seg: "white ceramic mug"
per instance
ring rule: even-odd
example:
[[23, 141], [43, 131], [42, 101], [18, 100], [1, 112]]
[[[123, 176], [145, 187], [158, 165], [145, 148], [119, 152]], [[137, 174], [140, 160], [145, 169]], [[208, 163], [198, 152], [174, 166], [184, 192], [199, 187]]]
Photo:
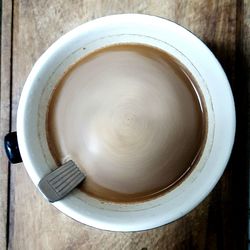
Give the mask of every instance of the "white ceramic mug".
[[158, 17], [135, 14], [124, 14], [100, 18], [82, 25], [63, 36], [50, 47], [38, 60], [30, 73], [23, 89], [18, 109], [17, 122], [17, 132], [18, 142], [22, 159], [30, 177], [36, 186], [42, 177], [51, 172], [57, 166], [49, 150], [46, 139], [45, 118], [50, 94], [59, 80], [71, 65], [87, 54], [107, 45], [129, 43], [144, 44], [160, 48], [173, 56], [189, 70], [198, 83], [205, 100], [208, 119], [208, 129], [205, 147], [201, 157], [191, 174], [186, 177], [182, 183], [163, 195], [147, 201], [129, 204], [120, 204], [101, 201], [91, 197], [76, 189], [65, 198], [52, 204], [62, 212], [78, 221], [97, 228], [116, 231], [133, 231], [149, 229], [174, 221], [187, 213], [201, 202], [209, 193], [222, 175], [230, 155], [233, 144], [235, 132], [235, 112], [234, 103], [229, 83], [222, 68], [212, 53], [200, 40], [187, 30], [172, 22]]

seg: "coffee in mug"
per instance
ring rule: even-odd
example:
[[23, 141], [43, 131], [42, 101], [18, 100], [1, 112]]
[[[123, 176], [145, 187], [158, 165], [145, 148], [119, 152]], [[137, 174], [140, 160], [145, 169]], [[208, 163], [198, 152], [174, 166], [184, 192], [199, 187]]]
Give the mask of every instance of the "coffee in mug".
[[119, 44], [102, 48], [87, 55], [68, 69], [53, 91], [48, 107], [46, 123], [49, 148], [55, 160], [59, 165], [71, 158], [87, 176], [80, 189], [91, 196], [105, 201], [122, 202], [136, 202], [156, 197], [175, 187], [192, 171], [200, 157], [206, 140], [207, 123], [206, 110], [202, 94], [195, 80], [188, 70], [174, 58], [165, 52], [157, 48], [145, 45], [135, 44]]

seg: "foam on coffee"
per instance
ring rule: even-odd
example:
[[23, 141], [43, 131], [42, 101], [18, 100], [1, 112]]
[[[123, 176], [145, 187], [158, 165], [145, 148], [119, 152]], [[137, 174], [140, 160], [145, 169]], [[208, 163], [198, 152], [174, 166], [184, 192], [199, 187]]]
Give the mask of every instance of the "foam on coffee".
[[170, 56], [161, 50], [152, 47], [141, 45], [116, 45], [101, 49], [90, 54], [71, 67], [60, 81], [52, 94], [48, 109], [47, 122], [47, 137], [52, 154], [58, 164], [62, 163], [68, 159], [72, 159], [87, 176], [86, 180], [81, 187], [82, 191], [92, 196], [105, 200], [123, 202], [138, 201], [153, 197], [176, 185], [195, 165], [205, 141], [206, 121], [204, 109], [194, 81], [183, 67]]

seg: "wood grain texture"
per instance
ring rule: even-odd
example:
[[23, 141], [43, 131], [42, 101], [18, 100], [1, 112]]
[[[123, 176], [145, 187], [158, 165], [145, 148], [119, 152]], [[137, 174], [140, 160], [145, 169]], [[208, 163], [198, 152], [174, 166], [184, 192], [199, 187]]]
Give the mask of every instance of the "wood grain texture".
[[[249, 179], [249, 167], [245, 168], [242, 166], [249, 166], [250, 162], [249, 154], [250, 150], [250, 102], [250, 1], [248, 0], [238, 1], [237, 16], [237, 29], [236, 46], [237, 50], [236, 57], [236, 80], [238, 84], [235, 93], [236, 110], [238, 115], [238, 124], [236, 137], [234, 158], [240, 155], [242, 156], [238, 161], [239, 168], [233, 172], [234, 178], [234, 186], [238, 186], [238, 190], [234, 190], [235, 202], [235, 212], [246, 210], [246, 206], [250, 207]], [[243, 225], [247, 227], [249, 218], [244, 214], [236, 221], [235, 225], [239, 228]], [[246, 197], [241, 199], [240, 204], [237, 194], [241, 190], [241, 197]], [[250, 228], [248, 228], [248, 235], [250, 235]]]
[[[240, 191], [239, 186], [240, 181], [235, 181], [235, 176], [241, 178], [242, 174], [237, 173], [240, 147], [237, 148], [228, 167], [220, 181], [211, 194], [193, 211], [178, 221], [162, 227], [144, 232], [130, 233], [115, 233], [94, 229], [74, 221], [58, 211], [44, 200], [35, 188], [22, 165], [11, 168], [11, 195], [9, 245], [9, 249], [121, 249], [127, 249], [131, 250], [146, 249], [246, 249], [246, 229], [243, 221], [245, 214], [245, 207], [235, 205], [234, 199], [240, 204], [245, 202], [245, 197], [238, 195]], [[236, 37], [242, 24], [236, 25], [242, 10], [242, 4], [237, 4], [236, 0], [213, 0], [171, 1], [161, 0], [157, 1], [151, 0], [130, 1], [100, 0], [79, 0], [72, 1], [54, 0], [48, 1], [14, 0], [13, 61], [12, 130], [15, 130], [17, 107], [23, 85], [33, 65], [40, 55], [60, 36], [78, 25], [95, 18], [106, 15], [121, 13], [143, 13], [165, 17], [176, 22], [190, 30], [204, 41], [216, 55], [223, 66], [235, 92], [238, 87], [236, 64], [237, 41]], [[247, 167], [244, 162], [240, 161], [240, 169], [246, 171]], [[239, 214], [240, 222], [236, 221], [235, 211]], [[237, 145], [241, 142], [241, 136]]]
[[[248, 112], [247, 117], [247, 147], [246, 152], [247, 150], [247, 155], [249, 155], [250, 149], [250, 7], [249, 9], [250, 4], [250, 0], [245, 0], [244, 3], [243, 7], [242, 30], [243, 37], [241, 39], [241, 43], [243, 58], [246, 58], [245, 59], [242, 64], [245, 65], [244, 69], [245, 75], [245, 79], [243, 79], [243, 82], [246, 82], [247, 86], [247, 94], [248, 92], [246, 103], [247, 108]], [[247, 169], [248, 173], [248, 209], [249, 207], [248, 212], [249, 217], [248, 218], [249, 222], [248, 233], [249, 247], [250, 245], [250, 190], [250, 181], [249, 183], [250, 177], [250, 173], [249, 169]], [[247, 157], [247, 158], [247, 164], [249, 167], [250, 161], [249, 157]]]
[[[237, 119], [236, 138], [233, 153], [231, 159], [232, 168], [231, 177], [232, 196], [234, 201], [232, 209], [234, 213], [239, 215], [238, 218], [233, 217], [233, 223], [235, 230], [242, 230], [242, 228], [247, 228], [248, 224], [248, 218], [247, 213], [249, 193], [249, 168], [250, 160], [249, 156], [250, 150], [250, 108], [249, 104], [250, 92], [250, 0], [243, 0], [241, 1], [237, 1], [237, 11], [236, 54], [236, 67], [234, 95], [235, 99]], [[246, 242], [248, 236], [244, 234], [244, 242]], [[245, 244], [244, 249], [247, 249], [247, 245]], [[235, 249], [238, 245], [234, 245]], [[241, 245], [242, 249], [244, 245]]]
[[7, 236], [8, 208], [8, 177], [9, 173], [8, 168], [8, 164], [3, 147], [3, 139], [5, 135], [9, 132], [10, 124], [10, 94], [11, 72], [11, 32], [12, 10], [12, 1], [2, 1], [2, 11], [1, 36], [1, 70], [0, 111], [0, 117], [1, 121], [0, 126], [0, 145], [1, 143], [0, 152], [0, 249], [5, 249], [6, 247]]

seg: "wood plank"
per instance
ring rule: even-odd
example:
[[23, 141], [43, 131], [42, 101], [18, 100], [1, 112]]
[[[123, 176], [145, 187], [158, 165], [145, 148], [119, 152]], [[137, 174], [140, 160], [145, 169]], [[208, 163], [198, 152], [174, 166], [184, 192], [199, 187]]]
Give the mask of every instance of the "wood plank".
[[[130, 233], [114, 233], [94, 229], [76, 222], [59, 212], [42, 198], [35, 189], [24, 168], [20, 166], [14, 167], [12, 171], [11, 209], [10, 214], [11, 219], [10, 230], [10, 249], [133, 249], [230, 249], [238, 244], [239, 250], [244, 244], [245, 229], [231, 219], [235, 216], [234, 198], [236, 197], [234, 174], [238, 169], [237, 161], [239, 157], [236, 151], [234, 159], [229, 166], [217, 186], [207, 199], [184, 218], [165, 226], [144, 232]], [[99, 1], [95, 0], [76, 0], [69, 3], [62, 0], [44, 1], [19, 0], [14, 3], [14, 33], [13, 62], [12, 129], [15, 130], [16, 112], [19, 99], [24, 82], [34, 63], [52, 42], [71, 29], [84, 22], [105, 15], [120, 13], [143, 13], [165, 17], [178, 23], [189, 29], [202, 39], [214, 52], [224, 67], [234, 90], [237, 89], [235, 72], [236, 36], [236, 0], [213, 0], [169, 1], [161, 0], [157, 1], [149, 0], [122, 1], [106, 0]], [[237, 198], [238, 202], [244, 202], [243, 198]], [[240, 213], [242, 208], [235, 211]]]
[[[243, 16], [242, 20], [243, 22], [241, 31], [243, 38], [241, 39], [242, 41], [241, 45], [243, 58], [245, 60], [240, 60], [244, 66], [245, 78], [245, 80], [247, 84], [248, 93], [247, 98], [247, 103], [248, 117], [246, 125], [248, 129], [247, 138], [248, 143], [247, 144], [247, 152], [248, 156], [249, 156], [250, 150], [250, 98], [250, 7], [249, 9], [250, 4], [250, 0], [244, 0], [243, 11]], [[248, 212], [249, 216], [248, 237], [249, 243], [250, 241], [250, 192], [248, 192]], [[250, 190], [250, 172], [248, 168], [248, 190]], [[249, 167], [250, 163], [250, 159], [247, 156], [248, 160], [247, 164]], [[249, 245], [250, 247], [250, 242]]]
[[[2, 5], [2, 11], [1, 34], [1, 67], [0, 108], [0, 144], [3, 145], [3, 139], [5, 135], [9, 132], [10, 126], [10, 100], [11, 68], [11, 48], [12, 8], [12, 1], [3, 0]], [[8, 174], [9, 176], [8, 167], [8, 163], [3, 147], [1, 147], [0, 152], [0, 249], [5, 249], [7, 242], [7, 229], [8, 215], [7, 211], [8, 207]]]
[[[240, 215], [235, 221], [235, 226], [239, 231], [241, 227], [247, 228], [248, 226], [248, 219], [250, 223], [250, 218], [248, 218], [248, 210], [250, 193], [249, 192], [250, 188], [249, 183], [249, 167], [243, 167], [245, 166], [249, 166], [250, 162], [250, 129], [249, 131], [250, 122], [250, 71], [250, 0], [238, 1], [237, 22], [237, 32], [236, 47], [237, 51], [236, 56], [236, 80], [238, 84], [235, 93], [236, 110], [238, 115], [237, 134], [237, 139], [235, 143], [235, 153], [233, 159], [237, 161], [239, 168], [235, 168], [233, 173], [234, 177], [233, 188], [235, 199], [234, 198], [235, 205], [234, 212]], [[248, 228], [248, 233], [244, 239], [245, 245], [241, 247], [247, 249], [247, 243], [250, 228]], [[241, 198], [245, 196], [245, 199]]]

